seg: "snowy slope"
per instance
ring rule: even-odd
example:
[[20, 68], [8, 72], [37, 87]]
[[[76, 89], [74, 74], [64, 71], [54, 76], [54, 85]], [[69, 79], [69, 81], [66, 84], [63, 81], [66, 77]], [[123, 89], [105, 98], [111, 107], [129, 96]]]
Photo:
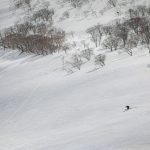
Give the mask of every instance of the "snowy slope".
[[[135, 49], [133, 57], [125, 53], [119, 53], [115, 52], [107, 54], [106, 66], [96, 71], [92, 62], [83, 65], [82, 70], [69, 75], [62, 69], [62, 64], [63, 54], [57, 54], [45, 57], [25, 54], [20, 54], [16, 51], [0, 51], [0, 139], [0, 150], [149, 150], [150, 148], [150, 100], [150, 82], [149, 78], [150, 74], [150, 57], [147, 50], [141, 49], [137, 51]], [[85, 18], [81, 15], [78, 17], [69, 19], [62, 22], [56, 22], [60, 27], [64, 27], [66, 31], [78, 31], [80, 33], [89, 26], [96, 23], [95, 21], [100, 21], [95, 17], [92, 21], [91, 17]], [[0, 0], [0, 17], [2, 20], [0, 23], [0, 29], [15, 23], [15, 16], [11, 17], [11, 11], [6, 0]], [[108, 10], [104, 18], [100, 18], [104, 23], [118, 16], [114, 13], [110, 16], [113, 10]], [[133, 109], [123, 113], [125, 105], [130, 105]], [[94, 1], [91, 6], [98, 11], [97, 5], [98, 1]], [[61, 8], [57, 15], [60, 16], [60, 12], [71, 8]], [[73, 14], [78, 12], [82, 13], [82, 10], [71, 10]]]
[[[101, 149], [108, 150], [148, 150], [150, 147], [149, 138], [150, 140], [150, 121], [149, 117], [150, 113], [150, 91], [149, 93], [150, 85], [149, 77], [150, 75], [150, 65], [149, 56], [145, 51], [144, 53], [130, 57], [124, 54], [124, 59], [118, 60], [122, 56], [116, 56], [116, 58], [104, 68], [93, 72], [91, 72], [87, 65], [85, 71], [77, 72], [69, 76], [61, 70], [61, 58], [59, 55], [55, 56], [49, 56], [40, 59], [33, 56], [28, 56], [18, 59], [10, 59], [8, 55], [2, 55], [0, 66], [1, 70], [0, 83], [0, 121], [0, 146], [2, 150], [58, 150], [81, 150], [85, 149], [92, 150], [97, 150]], [[125, 105], [130, 105], [134, 108], [127, 112], [123, 112]]]

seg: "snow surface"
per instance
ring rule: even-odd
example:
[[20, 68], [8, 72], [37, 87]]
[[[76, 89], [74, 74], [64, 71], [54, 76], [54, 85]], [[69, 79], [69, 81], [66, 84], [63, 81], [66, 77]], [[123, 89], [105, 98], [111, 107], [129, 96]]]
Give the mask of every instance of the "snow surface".
[[[150, 56], [145, 48], [134, 51], [133, 58], [124, 52], [115, 52], [107, 54], [106, 66], [100, 69], [96, 70], [95, 65], [91, 62], [84, 64], [81, 70], [69, 75], [63, 70], [62, 64], [63, 54], [57, 54], [45, 57], [25, 54], [20, 54], [16, 51], [7, 50], [7, 51], [0, 50], [0, 137], [0, 150], [150, 150], [150, 81]], [[3, 28], [7, 21], [8, 24], [10, 18], [3, 17], [11, 12], [1, 13], [0, 18], [5, 19], [0, 23], [0, 27]], [[0, 13], [6, 8], [6, 0], [0, 0]], [[129, 105], [133, 108], [128, 111], [124, 112], [125, 105]], [[80, 25], [84, 28], [85, 19]]]
[[[61, 56], [57, 55], [40, 58], [37, 56], [22, 56], [16, 59], [18, 53], [13, 54], [14, 58], [12, 58], [12, 53], [1, 54], [0, 61], [0, 114], [0, 149], [5, 150], [71, 150], [97, 150], [101, 149], [108, 150], [149, 150], [150, 146], [150, 100], [150, 82], [149, 78], [150, 74], [150, 65], [149, 54], [145, 52], [141, 54], [131, 57], [125, 54], [121, 56], [110, 56], [113, 58], [104, 68], [94, 71], [86, 65], [84, 70], [68, 76], [62, 71], [61, 64]], [[134, 108], [127, 112], [123, 112], [124, 108], [127, 104]]]

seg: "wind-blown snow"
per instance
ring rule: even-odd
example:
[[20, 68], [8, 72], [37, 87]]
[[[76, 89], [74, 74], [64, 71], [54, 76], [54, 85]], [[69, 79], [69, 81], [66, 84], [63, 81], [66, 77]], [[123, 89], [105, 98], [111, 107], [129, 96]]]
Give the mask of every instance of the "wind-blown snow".
[[[115, 52], [107, 54], [106, 66], [100, 69], [96, 70], [94, 64], [90, 63], [84, 64], [81, 70], [70, 75], [67, 75], [62, 66], [62, 53], [44, 57], [24, 54], [20, 54], [16, 51], [0, 51], [0, 150], [150, 150], [150, 104], [150, 57], [146, 49], [140, 49], [135, 51], [132, 57], [125, 53], [119, 53]], [[1, 13], [0, 18], [5, 18], [0, 25], [2, 29], [4, 24], [8, 25], [9, 19], [2, 16], [7, 15], [8, 13]], [[0, 12], [3, 12], [6, 0], [2, 0], [0, 3]], [[133, 108], [128, 111], [124, 112], [124, 106], [129, 105]], [[85, 23], [81, 23], [83, 28]], [[77, 26], [75, 30], [79, 30]], [[67, 28], [64, 21], [64, 26]]]
[[[133, 57], [123, 54], [124, 59], [118, 60], [113, 59], [111, 63], [109, 62], [107, 66], [99, 70], [91, 72], [87, 65], [85, 71], [77, 72], [67, 77], [61, 69], [61, 55], [49, 56], [42, 58], [37, 58], [34, 56], [28, 56], [17, 59], [10, 59], [8, 55], [2, 54], [0, 64], [1, 73], [0, 78], [0, 121], [0, 146], [2, 150], [47, 150], [51, 149], [56, 150], [84, 150], [82, 149], [97, 150], [101, 149], [110, 150], [136, 150], [140, 149], [147, 150], [150, 148], [149, 138], [150, 140], [150, 121], [149, 117], [150, 113], [150, 104], [149, 100], [150, 96], [150, 83], [149, 79], [150, 73], [150, 64], [148, 53], [144, 53]], [[125, 105], [130, 105], [134, 108], [127, 112], [123, 112]], [[117, 56], [118, 59], [122, 56]]]

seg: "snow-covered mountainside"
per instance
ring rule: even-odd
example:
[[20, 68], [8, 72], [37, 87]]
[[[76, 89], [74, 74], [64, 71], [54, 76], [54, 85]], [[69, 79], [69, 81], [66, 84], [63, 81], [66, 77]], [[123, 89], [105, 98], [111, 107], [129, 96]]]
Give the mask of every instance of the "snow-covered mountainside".
[[[24, 53], [20, 54], [17, 50], [3, 49], [0, 50], [0, 150], [150, 150], [150, 106], [150, 55], [146, 47], [140, 46], [134, 49], [132, 57], [122, 50], [111, 52], [97, 48], [93, 49], [95, 54], [106, 53], [106, 62], [105, 66], [101, 68], [97, 68], [94, 63], [92, 55], [92, 61], [84, 62], [80, 70], [69, 70], [64, 65], [64, 61], [68, 61], [71, 54], [80, 51], [77, 49], [83, 49], [83, 45], [77, 45], [77, 47], [66, 53], [62, 52], [51, 55], [44, 56]], [[74, 36], [68, 35], [67, 42], [77, 42], [84, 39], [89, 40], [89, 37], [84, 33], [88, 28], [100, 22], [104, 24], [116, 19], [124, 16], [126, 9], [139, 4], [149, 5], [149, 1], [143, 0], [138, 0], [134, 1], [120, 0], [120, 4], [115, 8], [106, 8], [106, 0], [99, 0], [91, 1], [81, 8], [73, 8], [68, 4], [63, 5], [59, 2], [55, 0], [51, 0], [50, 4], [56, 11], [54, 24], [58, 27], [63, 28], [67, 33], [74, 32]], [[22, 15], [22, 12], [14, 12], [10, 6], [10, 1], [4, 0], [0, 0], [0, 28], [2, 29], [14, 25]], [[60, 19], [64, 11], [70, 11], [70, 18], [66, 19]], [[124, 111], [127, 105], [131, 106], [131, 109]], [[115, 14], [119, 9], [120, 15]], [[100, 14], [104, 11], [103, 15]]]

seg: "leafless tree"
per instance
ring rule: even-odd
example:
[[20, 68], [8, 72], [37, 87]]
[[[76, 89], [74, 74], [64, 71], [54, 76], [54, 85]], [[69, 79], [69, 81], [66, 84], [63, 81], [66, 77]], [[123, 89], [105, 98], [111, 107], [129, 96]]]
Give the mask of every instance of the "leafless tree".
[[113, 25], [107, 25], [103, 26], [103, 33], [106, 35], [112, 35], [114, 31], [114, 29]]
[[137, 9], [133, 8], [134, 9], [131, 8], [128, 10], [130, 18], [132, 18], [139, 17], [139, 13]]
[[35, 12], [34, 13], [32, 17], [32, 20], [36, 21], [34, 22], [43, 21], [47, 21], [52, 22], [53, 21], [54, 9], [43, 8]]
[[93, 54], [93, 50], [89, 48], [84, 50], [81, 52], [81, 57], [85, 58], [87, 61], [90, 61], [91, 57]]
[[25, 36], [28, 34], [30, 34], [28, 33], [32, 30], [33, 26], [32, 23], [25, 21], [27, 22], [25, 22], [21, 24], [16, 24], [14, 27], [15, 33], [22, 34]]
[[110, 7], [116, 7], [117, 3], [117, 0], [108, 0], [108, 2], [107, 2]]
[[103, 26], [101, 25], [97, 25], [93, 27], [92, 27], [87, 30], [87, 33], [91, 35], [91, 40], [94, 42], [96, 47], [100, 46], [101, 42], [101, 40], [103, 33]]
[[131, 50], [136, 47], [137, 47], [139, 39], [137, 35], [134, 33], [130, 33], [127, 41], [126, 48], [127, 52], [131, 57], [133, 55], [133, 51]]
[[1, 32], [0, 35], [0, 47], [3, 47], [4, 51], [6, 47], [5, 46], [4, 40]]
[[146, 8], [147, 15], [150, 16], [150, 6]]
[[139, 5], [138, 7], [137, 5], [137, 10], [139, 14], [139, 16], [143, 17], [146, 16], [147, 9], [145, 5]]
[[141, 33], [145, 43], [146, 43], [148, 50], [149, 48], [149, 54], [150, 52], [150, 23], [146, 25], [143, 27], [143, 28]]
[[113, 50], [117, 50], [117, 49], [119, 45], [120, 39], [118, 37], [112, 36], [107, 37], [104, 41], [103, 40], [102, 46], [107, 49], [107, 48], [111, 50], [111, 53]]
[[47, 27], [45, 23], [37, 23], [36, 27], [35, 25], [35, 30], [37, 34], [44, 35], [42, 36], [46, 35], [47, 31]]
[[116, 26], [114, 33], [115, 36], [121, 39], [123, 43], [123, 47], [127, 46], [126, 45], [126, 44], [128, 37], [129, 29], [124, 23], [122, 24], [118, 23]]
[[95, 57], [95, 65], [102, 67], [106, 65], [105, 64], [106, 56], [104, 54], [100, 54], [96, 56]]
[[83, 62], [80, 55], [76, 54], [74, 54], [71, 59], [71, 62], [70, 63], [73, 68], [78, 68], [76, 69], [80, 70], [83, 63]]
[[147, 19], [142, 17], [143, 18], [139, 17], [134, 17], [136, 18], [132, 18], [126, 21], [125, 20], [124, 26], [125, 24], [127, 28], [128, 27], [132, 30], [138, 35], [141, 31], [143, 27], [144, 25], [145, 27], [145, 22], [147, 25]]
[[70, 47], [68, 43], [65, 43], [62, 47], [62, 49], [66, 54], [67, 52], [70, 48], [68, 47]]
[[138, 5], [138, 6], [134, 8], [130, 8], [128, 11], [130, 18], [134, 18], [143, 17], [147, 17], [148, 16], [150, 12], [149, 11], [149, 7], [147, 7], [144, 5]]

